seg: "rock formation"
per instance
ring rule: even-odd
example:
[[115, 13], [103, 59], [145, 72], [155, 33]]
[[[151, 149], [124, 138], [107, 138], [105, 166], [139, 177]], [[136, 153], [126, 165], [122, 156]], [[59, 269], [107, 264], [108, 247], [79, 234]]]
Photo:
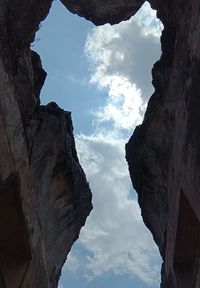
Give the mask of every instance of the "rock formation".
[[73, 242], [77, 239], [81, 227], [84, 223], [92, 207], [91, 202], [91, 193], [83, 171], [77, 157], [73, 135], [73, 130], [70, 113], [62, 110], [54, 103], [44, 106], [40, 106], [39, 95], [46, 76], [45, 72], [42, 68], [40, 58], [36, 53], [30, 50], [30, 45], [41, 20], [47, 16], [52, 0], [43, 0], [39, 1], [31, 0], [0, 0], [0, 135], [0, 248], [0, 288], [53, 288], [57, 286], [62, 267]]
[[[199, 127], [200, 119], [200, 36], [200, 0], [173, 0], [169, 1], [149, 0], [151, 7], [157, 10], [157, 17], [162, 21], [164, 28], [161, 38], [161, 44], [162, 54], [160, 60], [154, 65], [152, 73], [155, 90], [149, 102], [143, 123], [135, 129], [134, 133], [126, 147], [126, 156], [133, 185], [137, 192], [144, 222], [153, 234], [154, 239], [158, 246], [164, 262], [162, 269], [162, 288], [183, 288], [200, 287], [200, 226], [199, 222], [200, 218], [200, 168], [199, 164], [200, 154], [200, 131]], [[144, 2], [143, 0], [110, 0], [106, 1], [88, 0], [62, 0], [63, 4], [67, 6], [69, 10], [92, 21], [97, 24], [102, 24], [108, 22], [112, 24], [128, 19], [137, 11]]]
[[[91, 194], [84, 174], [79, 164], [75, 150], [70, 113], [62, 110], [53, 103], [46, 106], [39, 106], [39, 94], [45, 78], [45, 73], [42, 68], [39, 56], [30, 50], [30, 44], [33, 40], [40, 21], [47, 16], [52, 0], [1, 0], [0, 5], [0, 130], [1, 134], [0, 149], [0, 184], [1, 210], [0, 225], [1, 229], [0, 242], [0, 287], [4, 288], [27, 287], [56, 288], [62, 265], [71, 246], [78, 236], [79, 231], [91, 209]], [[200, 183], [200, 132], [198, 127], [200, 119], [200, 36], [200, 0], [165, 0], [149, 0], [152, 8], [157, 10], [157, 15], [164, 25], [161, 40], [162, 56], [154, 66], [152, 72], [155, 91], [149, 102], [143, 123], [135, 129], [134, 133], [126, 147], [126, 155], [133, 185], [136, 190], [144, 221], [151, 232], [163, 258], [162, 277], [161, 288], [181, 288], [200, 287], [200, 208], [200, 195], [199, 191]], [[86, 18], [98, 25], [108, 22], [112, 24], [128, 19], [142, 6], [144, 0], [61, 0], [70, 11]]]

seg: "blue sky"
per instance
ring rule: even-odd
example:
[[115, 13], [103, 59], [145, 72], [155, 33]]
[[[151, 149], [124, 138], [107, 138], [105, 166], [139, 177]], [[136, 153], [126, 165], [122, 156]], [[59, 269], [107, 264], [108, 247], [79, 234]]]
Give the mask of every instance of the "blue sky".
[[63, 288], [69, 287], [80, 288], [98, 288], [102, 287], [129, 288], [159, 287], [160, 279], [160, 257], [151, 235], [145, 227], [142, 221], [135, 193], [131, 185], [124, 153], [124, 146], [134, 129], [142, 120], [148, 99], [154, 90], [151, 84], [151, 68], [160, 55], [159, 37], [161, 26], [159, 22], [155, 20], [155, 15], [146, 3], [141, 10], [132, 20], [114, 26], [106, 25], [97, 28], [91, 23], [75, 15], [70, 14], [64, 6], [58, 1], [54, 1], [53, 6], [47, 19], [43, 22], [32, 46], [41, 56], [44, 67], [48, 74], [46, 81], [41, 94], [41, 102], [45, 104], [53, 100], [65, 110], [72, 112], [76, 145], [80, 160], [91, 186], [94, 208], [85, 226], [81, 231], [79, 240], [75, 243], [64, 267], [59, 285]]

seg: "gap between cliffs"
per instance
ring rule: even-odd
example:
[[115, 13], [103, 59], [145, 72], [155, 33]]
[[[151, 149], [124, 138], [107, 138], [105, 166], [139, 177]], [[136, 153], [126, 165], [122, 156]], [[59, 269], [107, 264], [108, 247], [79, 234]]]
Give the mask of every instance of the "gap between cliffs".
[[[92, 263], [89, 273], [95, 273], [95, 263], [101, 260], [97, 254], [97, 246], [90, 248], [89, 236], [95, 228], [97, 233], [103, 232], [110, 235], [104, 238], [105, 243], [121, 230], [123, 223], [130, 225], [141, 234], [138, 240], [145, 239], [140, 248], [132, 244], [135, 232], [129, 233], [127, 239], [122, 237], [121, 242], [115, 249], [119, 249], [127, 240], [128, 244], [121, 256], [125, 258], [128, 253], [132, 255], [132, 261], [142, 266], [142, 260], [137, 263], [136, 254], [136, 248], [140, 254], [144, 248], [148, 255], [154, 250], [152, 241], [146, 231], [140, 227], [144, 224], [139, 220], [141, 226], [137, 226], [136, 218], [140, 213], [137, 207], [135, 197], [131, 195], [131, 191], [128, 174], [128, 170], [124, 162], [124, 145], [135, 126], [141, 122], [148, 98], [152, 93], [150, 86], [151, 77], [150, 72], [152, 65], [159, 56], [158, 24], [154, 19], [148, 19], [147, 14], [138, 18], [141, 26], [130, 24], [119, 29], [105, 28], [109, 31], [105, 35], [101, 29], [94, 31], [92, 25], [87, 24], [87, 32], [83, 31], [85, 39], [89, 29], [93, 31], [87, 39], [87, 52], [88, 58], [99, 57], [102, 66], [99, 68], [109, 70], [101, 75], [94, 75], [92, 84], [87, 84], [90, 76], [85, 67], [92, 64], [85, 60], [78, 58], [74, 61], [73, 54], [82, 54], [76, 51], [82, 48], [73, 46], [74, 51], [69, 50], [69, 46], [73, 45], [71, 39], [74, 33], [78, 33], [78, 27], [72, 28], [70, 21], [65, 32], [61, 33], [62, 29], [53, 22], [49, 22], [50, 29], [45, 28], [46, 22], [41, 23], [40, 29], [45, 31], [40, 36], [36, 35], [36, 39], [32, 49], [36, 48], [40, 55], [44, 52], [44, 57], [50, 61], [47, 79], [43, 88], [42, 97], [44, 103], [55, 100], [62, 107], [73, 112], [74, 123], [76, 134], [77, 149], [78, 153], [94, 194], [94, 211], [90, 217], [80, 240], [80, 245], [88, 250], [92, 258]], [[146, 267], [145, 276], [133, 270], [127, 265], [125, 274], [133, 274], [145, 283], [145, 277], [149, 276], [150, 282], [155, 286], [155, 278], [158, 261], [157, 255], [149, 258], [151, 265]], [[107, 253], [103, 249], [103, 244], [99, 241], [98, 236], [92, 240], [98, 243], [101, 253]], [[109, 37], [107, 43], [102, 40], [93, 44], [93, 38], [98, 41], [100, 37]], [[81, 35], [77, 41], [77, 46], [85, 45]], [[53, 33], [59, 33], [60, 36], [50, 41]], [[112, 272], [121, 268], [113, 263]], [[81, 259], [88, 269], [88, 264], [85, 259], [87, 254]], [[134, 45], [134, 39], [137, 47], [133, 52], [130, 44]], [[100, 49], [105, 53], [105, 58], [100, 58]], [[68, 258], [74, 260], [76, 251]], [[95, 118], [96, 127], [90, 127]], [[135, 37], [137, 33], [145, 33], [140, 37]], [[118, 221], [119, 225], [115, 225], [113, 216]], [[109, 225], [116, 226], [116, 230], [110, 229]], [[102, 219], [102, 225], [97, 224], [98, 219]], [[123, 220], [120, 214], [122, 210], [125, 215]], [[110, 206], [105, 204], [109, 196]], [[97, 84], [101, 86], [101, 90], [95, 88]], [[136, 89], [142, 85], [141, 93]], [[116, 209], [115, 213], [109, 213], [112, 209]], [[65, 36], [69, 43], [62, 40]], [[92, 48], [97, 50], [94, 55]], [[134, 57], [140, 59], [134, 62]], [[139, 98], [142, 92], [144, 98]], [[129, 65], [126, 70], [124, 65]], [[144, 241], [149, 241], [147, 246]], [[94, 65], [100, 65], [97, 61]], [[93, 109], [93, 115], [89, 114]], [[133, 220], [127, 220], [130, 216]], [[106, 259], [104, 266], [108, 264]], [[43, 47], [42, 41], [46, 42]], [[125, 40], [128, 44], [126, 48]], [[132, 65], [127, 61], [132, 61]], [[130, 30], [133, 30], [132, 36]], [[138, 83], [133, 85], [134, 81]], [[107, 92], [111, 94], [106, 96]]]
[[[143, 220], [152, 233], [154, 239], [159, 248], [163, 260], [161, 288], [178, 288], [199, 287], [199, 222], [200, 218], [199, 205], [200, 201], [199, 196], [199, 163], [200, 155], [199, 148], [200, 142], [198, 125], [199, 121], [199, 81], [200, 60], [199, 50], [200, 4], [199, 0], [186, 1], [182, 0], [163, 1], [159, 0], [149, 0], [151, 7], [157, 11], [157, 17], [162, 21], [164, 28], [161, 38], [161, 48], [162, 54], [160, 60], [155, 63], [152, 71], [154, 92], [149, 101], [143, 122], [135, 130], [126, 146], [126, 156], [133, 185], [138, 194], [138, 201], [141, 208]], [[62, 2], [71, 12], [82, 16], [98, 25], [108, 23], [115, 24], [128, 19], [138, 11], [143, 4], [144, 0], [118, 0], [114, 1], [92, 0], [62, 0]], [[185, 248], [191, 245], [192, 254], [183, 254], [177, 245], [183, 237], [188, 237]], [[188, 220], [192, 226], [193, 236], [182, 224]], [[16, 72], [16, 60], [10, 65], [6, 65], [8, 71]], [[189, 265], [188, 275], [184, 275], [183, 265]], [[109, 111], [110, 105], [106, 111], [100, 111], [99, 116], [105, 115], [109, 118], [109, 114], [104, 113]], [[122, 58], [120, 53], [115, 57]], [[11, 48], [17, 44], [12, 42]], [[180, 254], [184, 258], [178, 259]], [[11, 63], [4, 61], [5, 65]], [[6, 51], [2, 51], [6, 57]]]

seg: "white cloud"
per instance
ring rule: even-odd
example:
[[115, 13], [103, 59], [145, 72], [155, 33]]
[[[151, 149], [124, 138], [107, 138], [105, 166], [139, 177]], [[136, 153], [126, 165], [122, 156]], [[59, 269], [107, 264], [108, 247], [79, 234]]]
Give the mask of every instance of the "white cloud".
[[90, 83], [97, 84], [99, 88], [108, 90], [108, 97], [106, 106], [100, 109], [96, 113], [97, 119], [100, 123], [106, 121], [114, 121], [115, 125], [121, 125], [121, 128], [131, 129], [141, 122], [145, 109], [147, 101], [153, 91], [153, 87], [150, 85], [151, 81], [151, 69], [154, 62], [158, 59], [160, 52], [160, 47], [159, 40], [161, 25], [159, 21], [155, 19], [155, 11], [151, 10], [149, 4], [145, 3], [138, 13], [128, 21], [120, 24], [112, 26], [108, 24], [100, 27], [96, 27], [92, 29], [87, 38], [85, 48], [85, 52], [91, 65], [91, 74]]
[[81, 264], [77, 256], [71, 253], [69, 253], [67, 257], [68, 270], [74, 273], [78, 271], [81, 267]]
[[113, 124], [115, 130], [116, 129], [133, 130], [134, 127], [142, 121], [142, 116], [144, 108], [142, 99], [140, 95], [140, 91], [136, 89], [136, 85], [129, 82], [126, 78], [115, 75], [115, 76], [110, 77], [109, 82], [109, 89], [107, 102], [105, 106], [100, 108], [94, 113], [95, 119], [94, 123], [97, 125], [104, 124], [105, 122]]
[[79, 242], [88, 252], [87, 258], [83, 259], [81, 255], [70, 254], [66, 267], [75, 267], [74, 271], [81, 269], [90, 280], [103, 275], [108, 271], [118, 275], [131, 275], [139, 278], [150, 285], [159, 281], [160, 264], [157, 250], [150, 234], [145, 227], [142, 221], [139, 208], [133, 192], [125, 158], [124, 146], [136, 125], [142, 121], [147, 99], [152, 92], [150, 71], [153, 64], [159, 56], [159, 43], [158, 36], [160, 32], [159, 23], [155, 21], [155, 13], [150, 10], [146, 4], [141, 11], [131, 20], [112, 27], [108, 25], [94, 28], [88, 36], [86, 43], [85, 50], [91, 66], [90, 84], [96, 85], [108, 95], [105, 105], [93, 112], [94, 133], [90, 135], [77, 135], [76, 144], [79, 158], [88, 178], [93, 194], [94, 209], [81, 232]]
[[124, 158], [123, 140], [114, 138], [108, 132], [103, 139], [98, 133], [90, 136], [81, 135], [76, 140], [79, 157], [85, 170], [93, 192], [93, 197], [94, 209], [85, 226], [81, 231], [80, 244], [90, 252], [84, 265], [85, 272], [90, 280], [96, 277], [102, 276], [105, 272], [112, 272], [118, 275], [126, 274], [138, 277], [149, 284], [154, 283], [159, 274], [159, 267], [157, 259], [157, 250], [150, 234], [145, 227], [141, 219], [140, 212], [136, 199], [133, 199], [133, 191], [130, 196], [131, 186], [127, 168]]

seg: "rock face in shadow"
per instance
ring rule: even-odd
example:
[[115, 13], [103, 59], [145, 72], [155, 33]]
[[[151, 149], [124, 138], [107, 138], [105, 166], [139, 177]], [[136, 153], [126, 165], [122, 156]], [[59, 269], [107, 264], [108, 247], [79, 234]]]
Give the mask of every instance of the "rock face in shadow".
[[84, 173], [79, 163], [76, 153], [70, 112], [66, 112], [59, 108], [55, 103], [51, 103], [46, 106], [40, 106], [39, 94], [47, 73], [42, 68], [39, 55], [30, 50], [30, 45], [41, 20], [47, 16], [51, 4], [50, 0], [37, 1], [33, 0], [3, 0], [0, 4], [0, 136], [0, 263], [0, 288], [53, 288], [57, 286], [63, 264], [72, 245], [79, 235], [80, 230], [92, 208], [91, 199], [91, 192]]
[[164, 30], [161, 37], [161, 43], [162, 53], [161, 58], [154, 66], [152, 72], [155, 91], [149, 102], [143, 123], [135, 129], [134, 133], [126, 147], [126, 155], [133, 184], [137, 192], [144, 222], [151, 231], [159, 248], [164, 262], [162, 269], [162, 288], [180, 288], [199, 287], [199, 276], [200, 268], [199, 264], [200, 234], [200, 179], [199, 168], [200, 144], [199, 115], [200, 103], [199, 99], [200, 85], [199, 71], [200, 67], [200, 41], [198, 35], [200, 31], [200, 2], [195, 0], [189, 2], [183, 1], [168, 1], [164, 4], [159, 1], [152, 1], [152, 5], [157, 11], [158, 16], [164, 25]]
[[128, 20], [131, 16], [135, 14], [145, 1], [143, 0], [136, 0], [132, 1], [126, 0], [108, 0], [106, 1], [102, 0], [96, 1], [98, 0], [83, 0], [85, 1], [79, 0], [60, 0], [72, 13], [76, 13], [80, 16], [84, 17], [88, 20], [92, 21], [96, 25], [101, 25], [106, 23], [115, 24], [125, 20]]
[[[145, 224], [151, 231], [158, 246], [163, 260], [161, 288], [180, 288], [199, 287], [200, 279], [199, 253], [200, 247], [200, 187], [200, 112], [200, 36], [200, 4], [199, 0], [186, 1], [182, 0], [163, 1], [159, 0], [148, 0], [152, 8], [157, 10], [157, 16], [162, 21], [164, 28], [161, 38], [161, 44], [162, 54], [160, 60], [154, 65], [152, 73], [155, 90], [149, 101], [146, 113], [142, 124], [136, 128], [130, 140], [126, 146], [126, 158], [128, 162], [132, 183], [138, 194], [138, 198]], [[143, 1], [132, 0], [128, 1], [113, 0], [105, 1], [89, 0], [82, 1], [61, 0], [73, 13], [83, 16], [97, 24], [109, 23], [114, 24], [127, 19], [137, 11], [143, 3]]]

